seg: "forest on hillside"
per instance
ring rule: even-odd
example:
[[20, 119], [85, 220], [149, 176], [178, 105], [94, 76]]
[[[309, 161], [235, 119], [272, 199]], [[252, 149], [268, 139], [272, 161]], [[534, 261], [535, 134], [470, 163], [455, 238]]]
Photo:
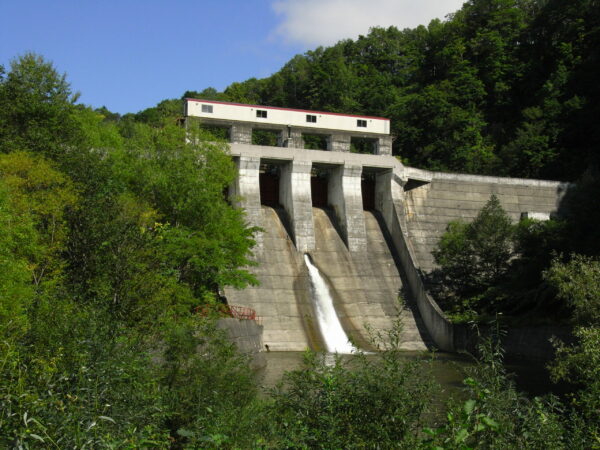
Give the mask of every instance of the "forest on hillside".
[[243, 287], [257, 282], [252, 273], [253, 228], [247, 226], [243, 212], [229, 204], [222, 192], [237, 175], [226, 142], [201, 131], [180, 128], [182, 99], [165, 100], [153, 108], [123, 116], [80, 104], [65, 75], [39, 54], [16, 55], [8, 68], [0, 67], [0, 448], [499, 448], [597, 448], [600, 444], [600, 247], [597, 200], [598, 98], [599, 5], [597, 1], [564, 2], [551, 0], [470, 0], [448, 20], [409, 30], [373, 29], [368, 36], [298, 55], [270, 78], [235, 83], [221, 93], [209, 88], [182, 94], [196, 97], [386, 116], [392, 118], [396, 154], [409, 164], [430, 169], [576, 180], [570, 211], [562, 218], [542, 223], [509, 224], [493, 198], [473, 224], [453, 225], [437, 250], [449, 300], [460, 306], [486, 305], [485, 315], [496, 313], [522, 288], [506, 274], [521, 274], [516, 281], [525, 279], [538, 308], [554, 301], [576, 336], [572, 344], [556, 342], [558, 358], [549, 365], [554, 380], [568, 382], [571, 390], [562, 397], [532, 398], [518, 392], [504, 368], [497, 340], [483, 342], [477, 362], [465, 375], [463, 395], [442, 405], [433, 401], [436, 387], [427, 364], [399, 358], [397, 328], [379, 337], [387, 342], [377, 360], [358, 355], [350, 367], [341, 359], [330, 365], [308, 352], [304, 368], [285, 375], [279, 388], [261, 395], [247, 360], [216, 328], [222, 286]]
[[[210, 88], [188, 91], [182, 96], [266, 105], [381, 116], [391, 119], [392, 132], [395, 136], [394, 151], [406, 164], [426, 169], [554, 180], [576, 180], [591, 165], [597, 165], [600, 134], [596, 121], [600, 115], [600, 7], [596, 0], [478, 0], [468, 1], [445, 21], [436, 20], [414, 29], [376, 28], [355, 40], [344, 40], [331, 47], [321, 47], [296, 56], [270, 77], [230, 84], [222, 93]], [[135, 115], [135, 119], [155, 124], [166, 116], [181, 113], [179, 100], [168, 100]]]

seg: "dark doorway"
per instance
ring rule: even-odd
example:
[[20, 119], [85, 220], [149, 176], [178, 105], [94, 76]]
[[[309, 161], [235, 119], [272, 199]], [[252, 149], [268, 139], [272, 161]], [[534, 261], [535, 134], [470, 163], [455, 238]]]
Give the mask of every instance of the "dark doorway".
[[323, 176], [311, 176], [311, 185], [312, 205], [316, 207], [328, 207], [328, 181], [327, 177]]
[[261, 166], [259, 176], [260, 196], [261, 204], [273, 207], [277, 207], [280, 205], [279, 198], [279, 182], [280, 178], [279, 173], [279, 168], [273, 165], [265, 164]]
[[375, 187], [376, 185], [375, 174], [367, 173], [362, 175], [361, 182], [361, 187], [363, 206], [363, 210], [375, 210]]

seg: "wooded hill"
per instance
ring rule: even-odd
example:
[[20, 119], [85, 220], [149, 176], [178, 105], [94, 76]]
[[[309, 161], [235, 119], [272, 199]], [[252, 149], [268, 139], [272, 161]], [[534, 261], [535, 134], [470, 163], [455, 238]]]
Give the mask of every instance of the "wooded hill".
[[[391, 119], [392, 132], [396, 137], [393, 150], [406, 164], [427, 169], [520, 177], [566, 180], [577, 179], [589, 165], [598, 163], [597, 149], [600, 143], [597, 121], [600, 114], [600, 5], [597, 0], [471, 0], [445, 21], [435, 20], [428, 25], [406, 30], [376, 28], [355, 40], [344, 40], [331, 47], [321, 47], [296, 56], [270, 77], [233, 83], [221, 93], [212, 88], [187, 92], [182, 96], [268, 105], [383, 116]], [[156, 124], [165, 115], [181, 113], [179, 102], [169, 100], [135, 115], [135, 119]]]

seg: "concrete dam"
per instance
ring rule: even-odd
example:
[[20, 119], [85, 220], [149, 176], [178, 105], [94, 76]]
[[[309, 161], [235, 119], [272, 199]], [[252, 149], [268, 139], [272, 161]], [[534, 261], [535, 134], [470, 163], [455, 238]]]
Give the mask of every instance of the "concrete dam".
[[[225, 289], [229, 303], [253, 308], [262, 319], [264, 344], [276, 351], [326, 350], [327, 346], [318, 323], [306, 253], [324, 279], [343, 329], [354, 345], [365, 350], [372, 349], [371, 333], [389, 329], [400, 316], [402, 324], [401, 349], [422, 350], [432, 347], [455, 351], [454, 328], [424, 287], [422, 275], [435, 267], [431, 252], [450, 220], [472, 220], [494, 193], [514, 221], [526, 216], [545, 219], [556, 210], [565, 186], [559, 182], [438, 173], [407, 167], [392, 155], [388, 119], [189, 99], [186, 103], [186, 116], [229, 129], [231, 153], [238, 167], [239, 176], [229, 190], [230, 198], [246, 211], [247, 224], [258, 227], [254, 257], [258, 265], [251, 268], [261, 285], [240, 290]], [[252, 132], [267, 129], [277, 137], [278, 146], [252, 145]], [[320, 135], [327, 149], [317, 150], [304, 149], [305, 135]], [[371, 149], [373, 154], [349, 152], [355, 140]], [[405, 300], [402, 306], [398, 302], [399, 295]]]

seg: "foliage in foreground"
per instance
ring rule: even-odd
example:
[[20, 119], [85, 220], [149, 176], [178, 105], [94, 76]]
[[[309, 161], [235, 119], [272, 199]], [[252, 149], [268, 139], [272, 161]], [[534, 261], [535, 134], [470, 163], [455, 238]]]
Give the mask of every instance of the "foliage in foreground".
[[255, 386], [251, 371], [229, 342], [209, 324], [178, 321], [167, 329], [155, 343], [164, 348], [150, 347], [146, 336], [136, 336], [121, 329], [115, 340], [115, 331], [106, 326], [107, 317], [94, 317], [94, 312], [72, 309], [64, 304], [56, 319], [70, 323], [57, 330], [49, 328], [59, 325], [52, 320], [45, 331], [52, 334], [51, 342], [56, 345], [44, 356], [35, 350], [35, 342], [27, 346], [19, 346], [6, 341], [2, 342], [0, 373], [0, 445], [4, 448], [42, 445], [55, 448], [128, 446], [133, 447], [155, 446], [167, 447], [208, 440], [212, 436], [235, 431], [235, 419], [254, 396]]
[[377, 446], [384, 448], [400, 447], [413, 449], [419, 441], [419, 434], [431, 409], [431, 402], [435, 384], [427, 364], [420, 361], [409, 361], [403, 358], [399, 350], [396, 330], [389, 330], [385, 344], [389, 346], [377, 355], [358, 354], [349, 359], [306, 353], [304, 369], [287, 373], [279, 385], [271, 394], [271, 402], [268, 408], [269, 422], [268, 434], [277, 448], [371, 448]]
[[567, 418], [558, 399], [552, 396], [532, 399], [517, 391], [513, 382], [503, 366], [503, 352], [496, 341], [489, 339], [482, 343], [479, 349], [480, 356], [475, 365], [466, 369], [465, 387], [466, 401], [451, 400], [448, 405], [446, 420], [437, 427], [427, 428], [423, 431], [431, 437], [425, 441], [433, 448], [454, 449], [467, 449], [480, 448], [491, 449], [524, 448], [554, 449], [571, 448], [572, 438], [567, 431]]
[[555, 261], [551, 268], [544, 275], [557, 291], [559, 296], [572, 307], [575, 326], [575, 342], [569, 345], [557, 341], [557, 356], [551, 367], [552, 376], [557, 381], [567, 381], [581, 387], [571, 398], [573, 408], [580, 412], [583, 421], [589, 429], [589, 436], [596, 448], [600, 446], [600, 417], [598, 413], [600, 409], [600, 259], [580, 256], [575, 256], [572, 260], [566, 263]]
[[227, 203], [222, 191], [237, 175], [224, 143], [209, 143], [199, 134], [187, 143], [185, 130], [166, 122], [155, 128], [140, 123], [122, 127], [105, 123], [97, 112], [76, 104], [68, 83], [45, 59], [30, 53], [13, 61], [8, 75], [0, 78], [0, 130], [0, 443], [3, 448], [40, 446], [56, 448], [142, 446], [174, 447], [218, 433], [253, 398], [254, 384], [245, 361], [221, 335], [193, 314], [196, 307], [218, 302], [218, 290], [225, 285], [240, 287], [256, 281], [243, 267], [249, 263], [253, 229], [246, 227], [242, 212]]

